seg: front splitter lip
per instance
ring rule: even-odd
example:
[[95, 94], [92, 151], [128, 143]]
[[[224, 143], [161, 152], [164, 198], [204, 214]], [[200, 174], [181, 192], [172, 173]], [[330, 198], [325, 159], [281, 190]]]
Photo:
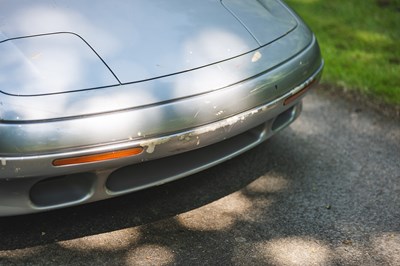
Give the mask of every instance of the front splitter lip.
[[[109, 169], [174, 155], [207, 146], [218, 142], [239, 134], [265, 122], [272, 119], [287, 109], [297, 104], [301, 98], [300, 98], [288, 105], [284, 105], [285, 99], [301, 91], [320, 78], [323, 67], [322, 61], [320, 68], [309, 78], [304, 82], [287, 93], [272, 101], [230, 117], [208, 124], [183, 131], [152, 138], [146, 139], [128, 141], [123, 143], [111, 143], [100, 147], [84, 148], [66, 152], [37, 155], [12, 157], [4, 157], [0, 158], [0, 178], [7, 179], [13, 178], [36, 177], [44, 178], [54, 176], [105, 169]], [[54, 160], [65, 158], [74, 157], [126, 149], [133, 147], [144, 147], [144, 152], [138, 155], [125, 158], [99, 162], [72, 165], [57, 167], [52, 164]]]

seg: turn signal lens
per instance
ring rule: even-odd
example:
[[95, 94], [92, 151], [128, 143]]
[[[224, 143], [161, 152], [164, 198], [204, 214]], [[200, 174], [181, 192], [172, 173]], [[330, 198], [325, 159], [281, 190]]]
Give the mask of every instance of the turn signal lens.
[[316, 80], [314, 79], [308, 83], [304, 88], [292, 95], [285, 99], [284, 104], [285, 105], [287, 105], [293, 102], [300, 97], [310, 89], [312, 85], [313, 85]]
[[143, 148], [139, 147], [134, 148], [108, 152], [82, 156], [57, 159], [55, 160], [51, 163], [55, 166], [63, 166], [80, 164], [96, 162], [110, 160], [123, 158], [127, 157], [141, 154], [143, 152]]

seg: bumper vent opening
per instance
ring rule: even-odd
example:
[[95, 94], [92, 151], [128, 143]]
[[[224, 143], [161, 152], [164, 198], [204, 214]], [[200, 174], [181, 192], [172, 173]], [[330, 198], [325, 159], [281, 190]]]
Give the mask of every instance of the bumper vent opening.
[[293, 106], [277, 116], [272, 125], [271, 130], [274, 131], [278, 131], [287, 126], [296, 118], [296, 113], [294, 109], [295, 107]]
[[37, 183], [31, 188], [30, 193], [30, 198], [33, 204], [39, 207], [46, 207], [58, 205], [67, 205], [78, 202], [82, 201], [91, 196], [92, 192], [92, 187], [94, 187], [95, 175], [88, 173], [81, 174], [69, 175], [55, 177], [53, 178], [43, 180]]
[[263, 135], [266, 127], [265, 122], [263, 124], [236, 136], [215, 144], [180, 154], [124, 167], [113, 172], [109, 177], [106, 183], [106, 187], [110, 194], [118, 194], [141, 189], [155, 185], [159, 185], [187, 175], [195, 173], [208, 168], [221, 162], [231, 158], [254, 146], [259, 142]]

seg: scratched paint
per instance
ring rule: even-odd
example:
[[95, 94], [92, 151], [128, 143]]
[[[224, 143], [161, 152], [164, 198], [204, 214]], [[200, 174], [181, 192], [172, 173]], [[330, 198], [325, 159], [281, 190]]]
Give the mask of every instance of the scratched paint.
[[140, 143], [140, 146], [144, 148], [146, 148], [146, 152], [151, 154], [152, 153], [154, 152], [157, 145], [160, 145], [166, 143], [170, 141], [171, 137], [165, 137], [167, 138], [163, 138], [147, 141]]
[[271, 103], [252, 110], [227, 118], [221, 121], [206, 125], [191, 132], [172, 137], [168, 137], [143, 141], [139, 145], [147, 150], [145, 151], [150, 154], [154, 152], [157, 146], [169, 142], [172, 138], [176, 138], [180, 141], [190, 142], [190, 141], [194, 140], [194, 142], [197, 146], [200, 145], [200, 136], [207, 133], [222, 129], [227, 129], [228, 133], [238, 123], [242, 123], [248, 118], [255, 115], [259, 115], [259, 114], [276, 107], [278, 102], [283, 99], [278, 99]]

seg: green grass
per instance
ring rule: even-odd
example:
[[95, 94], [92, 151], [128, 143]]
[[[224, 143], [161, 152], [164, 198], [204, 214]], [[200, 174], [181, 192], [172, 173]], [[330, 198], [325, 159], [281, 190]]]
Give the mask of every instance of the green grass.
[[317, 36], [326, 65], [324, 71], [322, 82], [330, 84], [341, 88], [355, 90], [374, 97], [383, 102], [400, 105], [400, 0], [285, 0], [305, 20]]

